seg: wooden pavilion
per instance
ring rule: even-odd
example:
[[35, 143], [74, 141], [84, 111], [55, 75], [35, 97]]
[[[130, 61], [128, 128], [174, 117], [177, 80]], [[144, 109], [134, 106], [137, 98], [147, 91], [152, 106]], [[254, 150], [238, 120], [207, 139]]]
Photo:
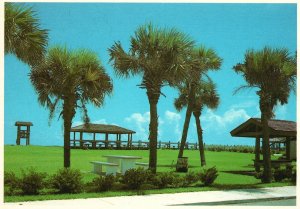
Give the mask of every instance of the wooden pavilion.
[[[102, 148], [108, 148], [114, 146], [117, 148], [121, 148], [122, 142], [126, 142], [129, 149], [132, 144], [132, 135], [137, 132], [131, 130], [120, 127], [115, 125], [97, 124], [92, 124], [90, 123], [86, 125], [85, 124], [76, 126], [71, 128], [71, 135], [70, 146], [73, 148], [84, 148], [89, 147], [93, 149]], [[127, 141], [122, 141], [122, 135], [127, 135]], [[110, 138], [111, 135], [115, 135], [114, 139]], [[86, 134], [88, 138], [84, 138]], [[90, 138], [91, 136], [92, 134], [92, 138]]]
[[[275, 161], [272, 160], [271, 163], [276, 164], [285, 163], [289, 163], [293, 160], [296, 160], [296, 139], [297, 131], [296, 122], [293, 121], [279, 120], [272, 119], [268, 121], [269, 134], [270, 138], [270, 144], [277, 143], [285, 143], [285, 148], [286, 148], [285, 152], [286, 154], [284, 159]], [[261, 141], [263, 137], [262, 126], [260, 118], [251, 118], [234, 129], [230, 132], [231, 136], [236, 137], [245, 137], [252, 138], [252, 137], [256, 139], [255, 144], [255, 165], [257, 172], [259, 169], [259, 164], [262, 164], [260, 157]]]
[[20, 142], [22, 138], [25, 138], [26, 140], [26, 145], [30, 145], [30, 127], [34, 125], [30, 122], [17, 121], [16, 123], [15, 121], [15, 126], [17, 126], [17, 135], [16, 144], [19, 145], [20, 145]]

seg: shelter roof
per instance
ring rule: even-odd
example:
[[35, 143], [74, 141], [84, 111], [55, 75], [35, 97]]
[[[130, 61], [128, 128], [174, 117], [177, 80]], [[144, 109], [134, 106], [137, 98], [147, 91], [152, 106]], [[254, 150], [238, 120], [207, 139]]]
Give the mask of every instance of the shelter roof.
[[90, 123], [86, 125], [84, 124], [73, 127], [71, 129], [72, 132], [81, 132], [96, 133], [100, 133], [117, 134], [131, 134], [136, 133], [136, 132], [125, 128], [114, 125], [100, 124], [94, 124]]
[[34, 125], [30, 122], [16, 121], [15, 126], [32, 126]]
[[[297, 131], [297, 125], [295, 121], [279, 120], [272, 119], [268, 121], [268, 123], [270, 138], [283, 137], [296, 137]], [[230, 132], [231, 135], [235, 137], [261, 137], [263, 136], [262, 132], [262, 128], [261, 119], [259, 118], [251, 118], [245, 122], [241, 124]]]

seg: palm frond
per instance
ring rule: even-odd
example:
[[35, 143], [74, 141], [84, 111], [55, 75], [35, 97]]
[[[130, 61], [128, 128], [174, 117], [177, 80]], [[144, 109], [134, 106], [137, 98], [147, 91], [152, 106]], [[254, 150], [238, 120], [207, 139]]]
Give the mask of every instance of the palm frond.
[[17, 58], [30, 65], [35, 65], [39, 63], [45, 54], [48, 41], [48, 30], [40, 28], [39, 20], [36, 16], [35, 12], [32, 8], [24, 6], [18, 3], [5, 3], [5, 54], [10, 53], [15, 54]]

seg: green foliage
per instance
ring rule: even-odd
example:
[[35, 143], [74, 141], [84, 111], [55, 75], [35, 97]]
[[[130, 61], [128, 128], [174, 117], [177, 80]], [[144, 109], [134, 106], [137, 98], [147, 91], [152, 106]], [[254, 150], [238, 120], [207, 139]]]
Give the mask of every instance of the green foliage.
[[202, 183], [206, 186], [208, 186], [212, 184], [218, 176], [218, 172], [215, 166], [206, 170], [205, 168], [199, 175], [200, 179]]
[[59, 193], [79, 193], [82, 191], [83, 187], [82, 176], [79, 170], [67, 168], [63, 168], [65, 169], [59, 169], [57, 173], [53, 175], [50, 181], [51, 184], [53, 188], [58, 190]]
[[100, 192], [107, 191], [111, 190], [116, 180], [115, 176], [111, 174], [110, 175], [95, 177], [91, 183], [94, 187], [94, 191], [96, 192]]
[[26, 171], [22, 170], [22, 176], [19, 183], [19, 186], [22, 191], [23, 194], [28, 195], [35, 195], [39, 194], [39, 191], [45, 187], [45, 179], [47, 175], [46, 173], [41, 173], [36, 171], [36, 169], [32, 168], [30, 168]]
[[160, 173], [157, 173], [152, 180], [153, 185], [154, 185], [161, 189], [162, 188], [166, 188], [168, 186], [173, 185], [174, 180], [175, 176], [174, 177], [174, 172], [164, 172]]
[[255, 152], [255, 148], [254, 146], [240, 145], [235, 145], [231, 146], [227, 145], [205, 145], [205, 149], [209, 151], [214, 151], [219, 152], [223, 151], [232, 152], [249, 153], [253, 153]]
[[297, 172], [296, 169], [295, 169], [292, 174], [291, 178], [291, 182], [295, 184], [296, 185], [297, 176]]
[[195, 173], [197, 172], [191, 172], [191, 171], [187, 173], [184, 178], [184, 185], [182, 186], [189, 186], [199, 181], [200, 179], [199, 174]]
[[149, 170], [145, 170], [143, 168], [139, 168], [135, 169], [128, 169], [122, 177], [121, 182], [125, 184], [129, 190], [130, 189], [139, 190], [143, 184], [147, 183], [152, 177], [152, 175], [150, 171]]
[[278, 182], [279, 182], [285, 179], [286, 177], [287, 179], [287, 173], [285, 169], [275, 169], [273, 172], [273, 176], [275, 181]]
[[14, 54], [17, 58], [26, 63], [30, 65], [38, 64], [43, 57], [46, 50], [48, 39], [48, 30], [42, 29], [40, 27], [39, 20], [36, 16], [36, 12], [32, 10], [32, 8], [16, 3], [7, 2], [5, 5], [5, 31], [4, 29], [5, 35], [4, 43], [5, 49], [5, 54]]
[[20, 182], [20, 179], [16, 177], [15, 173], [11, 171], [10, 172], [6, 172], [5, 170], [4, 175], [4, 183], [5, 189], [4, 191], [5, 195], [14, 195], [19, 186]]

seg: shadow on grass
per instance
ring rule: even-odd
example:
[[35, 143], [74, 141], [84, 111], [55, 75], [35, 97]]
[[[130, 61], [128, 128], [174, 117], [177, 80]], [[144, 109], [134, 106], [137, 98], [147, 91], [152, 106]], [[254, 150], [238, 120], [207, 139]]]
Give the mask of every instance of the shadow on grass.
[[[176, 169], [176, 164], [166, 165], [168, 164], [159, 164], [161, 165], [157, 165], [157, 167], [161, 167], [172, 168]], [[197, 168], [200, 166], [190, 166], [190, 165], [187, 167], [192, 168]]]
[[237, 170], [233, 171], [222, 171], [220, 172], [234, 174], [240, 175], [255, 176], [256, 172], [252, 170], [248, 171], [250, 170], [246, 171]]

